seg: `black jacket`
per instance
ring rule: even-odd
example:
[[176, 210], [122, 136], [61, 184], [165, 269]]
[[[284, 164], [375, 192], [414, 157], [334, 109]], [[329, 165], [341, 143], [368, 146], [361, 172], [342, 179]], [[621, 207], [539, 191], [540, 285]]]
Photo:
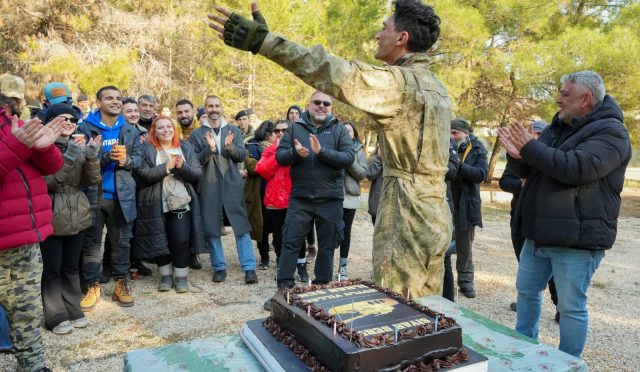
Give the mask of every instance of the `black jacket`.
[[[451, 182], [452, 195], [455, 208], [454, 213], [459, 215], [459, 225], [454, 227], [459, 231], [464, 231], [469, 229], [474, 226], [478, 226], [482, 227], [480, 185], [486, 177], [488, 171], [487, 152], [482, 143], [474, 136], [470, 134], [467, 141], [460, 145], [458, 149], [458, 154], [460, 162], [455, 178]], [[469, 145], [471, 148], [465, 159], [464, 154]]]
[[[140, 183], [140, 189], [137, 200], [138, 214], [136, 221], [136, 237], [134, 241], [134, 256], [143, 259], [151, 259], [163, 255], [169, 254], [168, 240], [163, 210], [162, 193], [163, 180], [167, 176], [165, 163], [156, 166], [157, 148], [146, 142], [142, 147], [141, 164], [135, 171]], [[206, 251], [202, 226], [202, 219], [199, 200], [193, 184], [197, 184], [202, 175], [202, 167], [189, 142], [181, 141], [181, 149], [185, 159], [183, 166], [179, 169], [175, 168], [170, 173], [182, 179], [191, 198], [189, 205], [191, 220], [191, 253], [202, 253]]]
[[594, 250], [610, 249], [615, 241], [620, 204], [620, 194], [623, 187], [625, 170], [631, 156], [631, 147], [628, 133], [623, 124], [623, 114], [613, 98], [605, 96], [603, 102], [591, 112], [582, 117], [574, 118], [571, 126], [567, 126], [556, 115], [551, 124], [537, 141], [530, 141], [521, 150], [522, 161], [516, 161], [510, 158], [508, 166], [520, 176], [527, 179], [521, 193], [515, 215], [520, 234], [526, 238], [534, 240], [537, 246], [555, 246]]
[[[290, 196], [304, 199], [315, 202], [320, 202], [328, 200], [344, 200], [344, 170], [353, 163], [355, 156], [353, 142], [344, 126], [340, 124], [334, 116], [328, 116], [323, 126], [316, 127], [311, 121], [308, 111], [305, 111], [300, 119], [288, 128], [281, 140], [276, 155], [276, 160], [282, 166], [291, 166], [290, 176], [292, 183], [292, 187]], [[321, 150], [317, 155], [311, 150], [310, 139], [310, 134], [315, 134], [320, 142]], [[309, 148], [309, 156], [302, 158], [296, 151], [294, 145], [294, 139], [298, 140], [302, 146]]]
[[513, 194], [513, 196], [510, 204], [511, 208], [510, 214], [512, 218], [516, 208], [517, 203], [522, 187], [522, 179], [515, 173], [508, 168], [510, 167], [506, 167], [499, 181], [499, 185], [500, 189], [506, 192]]

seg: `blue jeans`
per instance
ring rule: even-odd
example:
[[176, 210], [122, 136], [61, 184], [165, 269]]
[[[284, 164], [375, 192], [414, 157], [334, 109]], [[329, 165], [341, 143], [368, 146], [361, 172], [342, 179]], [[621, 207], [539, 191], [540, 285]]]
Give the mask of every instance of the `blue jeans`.
[[[255, 270], [255, 264], [256, 262], [251, 239], [250, 234], [248, 233], [240, 236], [236, 236], [236, 244], [237, 252], [242, 270], [244, 271], [251, 270]], [[210, 238], [208, 241], [210, 257], [213, 271], [226, 270], [226, 262], [222, 245], [221, 238]]]
[[587, 298], [586, 293], [591, 281], [592, 277], [605, 254], [605, 251], [593, 251], [559, 247], [551, 247], [535, 248], [535, 242], [527, 239], [524, 244], [520, 257], [518, 269], [516, 286], [518, 293], [518, 298], [516, 331], [537, 340], [538, 335], [542, 301], [542, 293], [552, 275], [554, 277], [558, 296], [558, 302], [557, 309], [560, 314], [560, 350], [579, 358], [586, 343], [588, 328]]

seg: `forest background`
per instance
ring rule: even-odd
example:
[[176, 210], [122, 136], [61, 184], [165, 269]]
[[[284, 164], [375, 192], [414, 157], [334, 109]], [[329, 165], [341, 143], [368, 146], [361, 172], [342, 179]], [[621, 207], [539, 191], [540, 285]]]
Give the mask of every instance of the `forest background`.
[[[177, 99], [188, 98], [199, 107], [207, 94], [221, 95], [228, 118], [242, 108], [253, 107], [261, 119], [283, 117], [288, 105], [305, 103], [312, 89], [267, 59], [226, 47], [206, 25], [206, 13], [213, 11], [213, 2], [197, 0], [67, 0], [3, 0], [0, 6], [0, 73], [9, 72], [23, 76], [28, 84], [29, 99], [41, 100], [41, 87], [49, 81], [64, 81], [76, 95], [82, 92], [94, 99], [98, 87], [115, 84], [127, 95], [154, 94], [163, 106], [173, 107]], [[497, 127], [516, 121], [525, 122], [540, 118], [549, 121], [557, 110], [555, 100], [561, 75], [591, 68], [602, 75], [608, 91], [620, 104], [635, 148], [640, 142], [640, 0], [430, 0], [442, 22], [440, 39], [430, 51], [433, 71], [447, 87], [453, 104], [453, 115], [468, 118], [477, 133], [483, 132], [491, 152], [490, 167], [492, 176], [500, 149], [491, 135]], [[264, 0], [259, 4], [271, 30], [308, 46], [321, 43], [331, 53], [346, 59], [378, 64], [372, 57], [377, 46], [375, 36], [381, 27], [382, 20], [393, 11], [390, 0]], [[375, 139], [375, 126], [362, 112], [339, 103], [333, 108], [338, 118], [356, 121], [368, 144]], [[250, 0], [218, 0], [215, 3], [249, 15]]]

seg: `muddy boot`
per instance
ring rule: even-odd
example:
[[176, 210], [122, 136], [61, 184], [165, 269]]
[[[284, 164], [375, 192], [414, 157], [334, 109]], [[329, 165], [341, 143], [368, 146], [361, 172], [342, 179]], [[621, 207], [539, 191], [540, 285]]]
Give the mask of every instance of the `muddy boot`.
[[173, 270], [173, 266], [170, 262], [170, 264], [159, 267], [160, 276], [160, 282], [158, 288], [158, 292], [166, 292], [170, 291], [173, 287], [174, 283]]
[[189, 268], [174, 268], [175, 284], [175, 289], [176, 293], [185, 293], [189, 292], [188, 280], [187, 280]]

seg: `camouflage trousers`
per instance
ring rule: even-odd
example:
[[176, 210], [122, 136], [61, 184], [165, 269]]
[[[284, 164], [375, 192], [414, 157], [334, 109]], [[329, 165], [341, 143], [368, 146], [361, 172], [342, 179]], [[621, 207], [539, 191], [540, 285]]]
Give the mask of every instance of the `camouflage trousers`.
[[37, 371], [45, 367], [44, 358], [44, 351], [42, 337], [43, 315], [41, 293], [42, 259], [38, 244], [29, 244], [16, 248], [0, 251], [0, 303], [6, 310], [9, 323], [9, 335], [16, 351], [15, 355], [18, 362], [17, 371]]

